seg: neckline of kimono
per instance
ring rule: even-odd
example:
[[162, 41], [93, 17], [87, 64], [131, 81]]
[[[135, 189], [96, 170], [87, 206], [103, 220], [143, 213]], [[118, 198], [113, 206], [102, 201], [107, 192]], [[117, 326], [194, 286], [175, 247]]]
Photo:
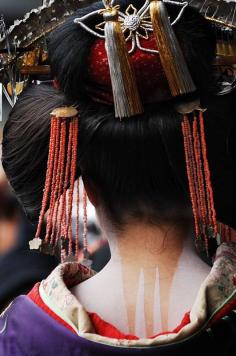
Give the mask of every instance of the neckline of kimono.
[[[63, 319], [55, 313], [55, 310], [53, 311], [45, 304], [39, 293], [39, 287], [40, 283], [37, 283], [29, 294], [30, 299], [42, 309], [50, 316], [56, 321], [60, 324], [64, 326], [71, 331], [79, 336], [91, 341], [99, 342], [106, 345], [123, 348], [131, 346], [135, 346], [137, 348], [147, 348], [150, 346], [162, 346], [160, 345], [144, 345], [140, 344], [134, 345], [131, 344], [134, 339], [128, 338], [126, 340], [126, 345], [124, 342], [119, 336], [115, 336], [116, 344], [112, 342], [108, 342], [111, 337], [106, 337], [101, 340], [97, 340], [92, 337], [88, 334], [78, 333], [70, 324], [69, 326], [68, 320]], [[176, 344], [183, 343], [192, 339], [193, 338], [198, 336], [202, 331], [207, 329], [212, 326], [213, 323], [229, 314], [230, 312], [236, 308], [236, 289], [231, 296], [226, 300], [224, 304], [219, 307], [210, 318], [208, 318], [204, 324], [195, 332], [187, 337], [164, 343], [167, 344]], [[182, 321], [182, 326], [180, 323], [179, 328], [183, 327], [188, 321], [189, 317], [186, 312], [185, 317]], [[87, 313], [91, 316], [92, 313]], [[106, 342], [103, 341], [107, 338]], [[158, 335], [164, 335], [162, 333]], [[94, 321], [94, 318], [91, 319]]]
[[178, 332], [174, 334], [160, 335], [152, 339], [142, 338], [135, 340], [120, 339], [118, 340], [96, 334], [89, 315], [81, 304], [69, 290], [72, 286], [93, 276], [95, 272], [77, 263], [66, 263], [58, 266], [45, 281], [41, 283], [39, 290], [40, 295], [44, 303], [71, 326], [77, 334], [94, 341], [99, 342], [117, 345], [126, 345], [133, 346], [144, 345], [148, 346], [173, 342], [189, 337], [200, 329], [208, 320], [208, 316], [212, 317], [216, 311], [220, 313], [221, 309], [227, 304], [229, 298], [231, 304], [231, 296], [236, 303], [235, 292], [236, 251], [236, 244], [230, 243], [223, 243], [217, 250], [215, 261], [211, 271], [209, 275], [200, 288], [198, 296], [190, 313], [190, 323], [186, 325]]

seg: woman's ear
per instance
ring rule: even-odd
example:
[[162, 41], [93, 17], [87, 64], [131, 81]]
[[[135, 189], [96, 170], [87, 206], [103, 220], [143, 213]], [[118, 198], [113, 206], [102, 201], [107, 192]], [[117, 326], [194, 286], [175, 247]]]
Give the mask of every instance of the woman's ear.
[[92, 205], [96, 208], [100, 205], [99, 204], [100, 201], [97, 187], [90, 181], [92, 180], [86, 179], [88, 178], [83, 177], [83, 182], [88, 198]]

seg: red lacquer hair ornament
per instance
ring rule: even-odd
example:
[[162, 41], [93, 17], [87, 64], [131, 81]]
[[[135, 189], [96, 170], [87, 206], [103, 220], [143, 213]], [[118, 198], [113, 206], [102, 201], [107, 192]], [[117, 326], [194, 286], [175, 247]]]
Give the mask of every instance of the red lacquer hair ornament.
[[[154, 53], [146, 52], [138, 48], [129, 55], [130, 62], [133, 68], [139, 93], [143, 104], [148, 103], [165, 101], [171, 99], [172, 96], [170, 90], [167, 79], [158, 54]], [[88, 61], [89, 84], [87, 86], [86, 91], [93, 101], [102, 103], [113, 106], [114, 102], [110, 74], [109, 65], [104, 40], [100, 39], [96, 39], [92, 45]], [[145, 40], [141, 37], [140, 42], [143, 48], [156, 48], [156, 43], [153, 34], [150, 34], [149, 38]], [[128, 41], [126, 49], [131, 50], [131, 45]]]

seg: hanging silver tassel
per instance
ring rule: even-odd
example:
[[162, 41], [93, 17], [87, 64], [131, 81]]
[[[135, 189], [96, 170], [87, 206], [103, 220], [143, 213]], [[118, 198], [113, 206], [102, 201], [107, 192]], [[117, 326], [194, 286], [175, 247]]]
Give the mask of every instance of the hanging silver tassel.
[[130, 63], [127, 47], [118, 18], [118, 6], [112, 6], [112, 2], [108, 0], [105, 3], [106, 8], [100, 12], [103, 14], [105, 25], [105, 43], [109, 66], [113, 93], [115, 112], [115, 116], [121, 118], [128, 117], [143, 113], [143, 109], [142, 107], [134, 73]]

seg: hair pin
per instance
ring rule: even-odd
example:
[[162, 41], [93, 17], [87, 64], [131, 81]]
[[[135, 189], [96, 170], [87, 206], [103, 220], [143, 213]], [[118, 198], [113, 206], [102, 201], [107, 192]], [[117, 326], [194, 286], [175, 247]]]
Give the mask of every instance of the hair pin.
[[[118, 10], [118, 21], [120, 22], [121, 28], [125, 38], [126, 43], [127, 42], [131, 41], [131, 49], [128, 51], [131, 55], [135, 50], [137, 48], [143, 51], [151, 53], [159, 53], [159, 51], [154, 49], [145, 48], [140, 44], [140, 39], [149, 39], [149, 35], [153, 30], [150, 14], [150, 0], [146, 0], [143, 6], [139, 10], [132, 4], [129, 5], [125, 11], [126, 12], [121, 12], [114, 4], [114, 0], [110, 1], [103, 0], [103, 3], [106, 10], [108, 5], [115, 8]], [[91, 29], [90, 27], [86, 25], [86, 20], [94, 16], [98, 15], [102, 15], [104, 10], [100, 9], [92, 12], [82, 17], [74, 19], [74, 22], [79, 25], [87, 31], [98, 38], [105, 39], [105, 29], [104, 29], [106, 21], [104, 21], [95, 25], [95, 29]], [[182, 2], [167, 0], [162, 1], [166, 3], [181, 7], [179, 14], [171, 24], [173, 26], [179, 21], [182, 16], [185, 9], [188, 6], [188, 2]]]

